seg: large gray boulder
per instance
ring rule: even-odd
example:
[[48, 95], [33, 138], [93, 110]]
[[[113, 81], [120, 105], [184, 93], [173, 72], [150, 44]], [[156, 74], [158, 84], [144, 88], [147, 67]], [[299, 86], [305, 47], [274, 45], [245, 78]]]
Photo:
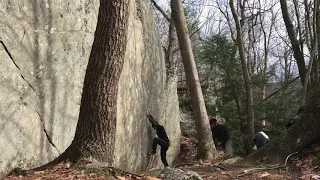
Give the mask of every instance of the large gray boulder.
[[[0, 41], [0, 134], [0, 177], [13, 168], [18, 166], [27, 169], [41, 165], [55, 158], [69, 146], [73, 138], [78, 118], [83, 81], [96, 26], [99, 3], [99, 0], [71, 1], [13, 1], [5, 0], [0, 2]], [[142, 0], [130, 1], [130, 14], [127, 49], [124, 66], [120, 79], [118, 98], [117, 124], [114, 166], [120, 167], [126, 170], [137, 171], [145, 169], [148, 163], [148, 158], [146, 154], [151, 147], [153, 133], [145, 115], [146, 106], [150, 108], [154, 116], [166, 129], [171, 141], [171, 145], [168, 151], [168, 162], [172, 162], [174, 157], [178, 154], [180, 134], [178, 100], [176, 90], [176, 84], [174, 78], [166, 81], [164, 57], [149, 6]], [[161, 167], [162, 165], [158, 158], [154, 166]]]
[[164, 168], [161, 172], [159, 176], [158, 177], [164, 180], [202, 180], [202, 177], [197, 173], [193, 171], [186, 171], [176, 168]]
[[[114, 166], [136, 171], [143, 171], [148, 165], [149, 157], [146, 153], [151, 151], [152, 138], [155, 136], [155, 132], [152, 128], [145, 114], [147, 106], [156, 120], [159, 120], [160, 124], [164, 126], [170, 139], [170, 146], [167, 154], [169, 165], [178, 154], [180, 146], [180, 112], [179, 110], [176, 83], [175, 79], [170, 79], [166, 80], [164, 56], [162, 48], [157, 34], [155, 30], [156, 28], [155, 23], [151, 14], [151, 8], [142, 0], [131, 2], [131, 9], [129, 19], [129, 29], [127, 50], [124, 67], [120, 79], [120, 83], [118, 99], [118, 111], [117, 115], [118, 119], [116, 133], [115, 159]], [[154, 167], [159, 167], [163, 166], [160, 160], [160, 156], [156, 156], [157, 158], [154, 163]], [[160, 152], [160, 147], [157, 151]]]

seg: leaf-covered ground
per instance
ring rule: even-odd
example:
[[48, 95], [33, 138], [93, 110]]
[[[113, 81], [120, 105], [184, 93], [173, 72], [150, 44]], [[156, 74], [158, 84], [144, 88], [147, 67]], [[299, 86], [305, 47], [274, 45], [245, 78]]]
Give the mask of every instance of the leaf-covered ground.
[[[320, 179], [320, 160], [318, 156], [318, 152], [307, 153], [302, 156], [297, 155], [289, 158], [288, 159], [286, 166], [284, 166], [285, 162], [279, 165], [267, 165], [264, 163], [260, 163], [264, 165], [257, 167], [246, 167], [234, 165], [233, 163], [241, 158], [237, 157], [230, 159], [224, 159], [222, 152], [220, 158], [214, 162], [204, 162], [196, 160], [196, 152], [197, 146], [196, 141], [189, 138], [181, 137], [181, 152], [178, 158], [174, 163], [173, 166], [181, 169], [194, 171], [201, 175], [204, 180], [227, 180], [236, 179], [240, 180], [255, 179], [282, 180], [288, 179], [292, 180], [299, 179], [305, 180]], [[45, 180], [62, 179], [66, 180], [77, 179], [83, 180], [85, 179], [89, 180], [98, 179], [110, 179], [110, 174], [112, 174], [118, 179], [157, 180], [158, 178], [142, 173], [132, 173], [115, 169], [107, 169], [110, 173], [106, 174], [104, 170], [98, 171], [81, 170], [73, 168], [68, 164], [60, 164], [49, 170], [35, 172], [31, 174], [27, 174], [23, 176], [18, 176], [14, 174], [7, 177], [6, 180], [37, 179]], [[258, 160], [262, 162], [267, 161], [268, 157]]]

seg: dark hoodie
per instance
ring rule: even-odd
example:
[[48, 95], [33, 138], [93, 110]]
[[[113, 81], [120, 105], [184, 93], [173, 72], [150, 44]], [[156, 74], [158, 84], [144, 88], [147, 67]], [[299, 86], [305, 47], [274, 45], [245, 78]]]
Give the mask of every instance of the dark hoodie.
[[223, 148], [225, 144], [229, 139], [229, 136], [227, 128], [223, 125], [218, 124], [213, 128], [211, 128], [212, 134], [213, 139], [217, 139], [219, 142], [223, 142], [222, 143]]
[[158, 137], [168, 142], [170, 141], [163, 126], [161, 125], [156, 121], [154, 119], [150, 113], [148, 116], [147, 114], [147, 116], [149, 120], [152, 125], [153, 128], [156, 129], [156, 133]]

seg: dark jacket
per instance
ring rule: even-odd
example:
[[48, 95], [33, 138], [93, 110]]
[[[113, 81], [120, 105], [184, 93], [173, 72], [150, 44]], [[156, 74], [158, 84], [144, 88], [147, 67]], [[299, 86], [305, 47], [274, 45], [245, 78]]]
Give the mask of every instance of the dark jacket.
[[229, 140], [229, 136], [227, 128], [223, 125], [217, 124], [216, 127], [212, 128], [211, 127], [212, 135], [212, 136], [214, 140], [217, 139], [219, 143], [221, 141], [224, 148], [224, 144]]
[[297, 114], [290, 119], [288, 121], [286, 125], [286, 129], [289, 129], [296, 121], [300, 119], [303, 114], [303, 112], [307, 109], [307, 105], [303, 104], [305, 105], [300, 106], [298, 110]]
[[146, 116], [148, 117], [148, 118], [153, 127], [156, 129], [156, 133], [158, 137], [168, 142], [170, 141], [163, 126], [161, 125], [156, 121], [154, 119], [151, 114]]
[[299, 113], [297, 114], [293, 117], [290, 119], [289, 120], [286, 125], [286, 129], [288, 129], [298, 120], [299, 120], [302, 114], [303, 113]]

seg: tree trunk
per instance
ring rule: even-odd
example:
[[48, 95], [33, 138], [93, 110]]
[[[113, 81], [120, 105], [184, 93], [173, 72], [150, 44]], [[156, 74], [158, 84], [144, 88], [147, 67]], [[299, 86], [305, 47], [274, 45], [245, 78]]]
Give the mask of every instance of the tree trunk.
[[250, 25], [252, 24], [248, 22], [247, 24], [248, 26], [248, 45], [246, 53], [247, 51], [247, 67], [249, 75], [250, 76], [254, 74], [254, 69], [253, 65], [254, 63], [252, 55], [252, 53], [255, 53], [254, 50], [253, 37], [254, 39], [253, 34], [253, 26]]
[[214, 156], [213, 155], [214, 150], [215, 152], [215, 147], [213, 143], [212, 134], [210, 128], [206, 109], [201, 88], [194, 58], [189, 37], [188, 32], [186, 20], [184, 13], [183, 6], [181, 0], [171, 0], [171, 5], [172, 15], [175, 25], [181, 54], [186, 76], [186, 79], [192, 101], [193, 109], [195, 117], [195, 123], [197, 132], [197, 136], [199, 147], [198, 152], [199, 158], [211, 160]]
[[315, 94], [314, 98], [304, 113], [301, 119], [296, 122], [293, 126], [288, 129], [290, 130], [285, 130], [278, 138], [270, 141], [270, 142], [254, 153], [251, 154], [244, 159], [240, 164], [248, 164], [254, 162], [258, 159], [264, 157], [262, 156], [267, 156], [269, 161], [272, 163], [279, 163], [283, 164], [286, 157], [290, 154], [295, 152], [300, 151], [305, 147], [319, 141], [320, 137], [320, 89], [318, 89]]
[[57, 158], [53, 161], [37, 169], [41, 169], [60, 162], [68, 160], [74, 163], [81, 160], [96, 161], [112, 163], [114, 150], [116, 124], [116, 120], [118, 83], [124, 60], [124, 56], [126, 49], [127, 29], [129, 10], [129, 0], [108, 0], [110, 1], [101, 0], [100, 4], [97, 27], [96, 28], [95, 37], [90, 55], [85, 77], [82, 95], [79, 118], [74, 138], [70, 146]]
[[173, 46], [176, 40], [174, 32], [175, 32], [174, 25], [174, 23], [172, 19], [170, 19], [169, 24], [170, 22], [169, 26], [168, 39], [168, 43], [165, 54], [166, 72], [167, 78], [166, 78], [167, 80], [175, 76], [176, 72], [175, 67], [176, 64], [173, 58]]
[[291, 42], [292, 48], [294, 55], [295, 58], [297, 62], [299, 73], [301, 79], [302, 87], [304, 84], [306, 72], [306, 68], [305, 65], [304, 56], [302, 50], [302, 46], [301, 48], [298, 40], [297, 40], [293, 25], [289, 16], [287, 4], [286, 0], [280, 0], [281, 7], [283, 18], [285, 23], [289, 38]]
[[315, 59], [313, 71], [313, 84], [316, 86], [320, 85], [319, 84], [319, 70], [320, 54], [319, 56], [320, 50], [320, 35], [319, 37], [320, 29], [320, 9], [319, 5], [318, 5], [316, 17], [316, 30], [315, 28], [317, 35], [318, 33], [317, 39], [318, 43], [317, 48], [317, 52], [318, 52], [316, 57]]
[[234, 1], [230, 0], [229, 3], [235, 22], [236, 26], [236, 41], [238, 48], [242, 67], [246, 90], [246, 97], [247, 113], [247, 117], [246, 132], [243, 133], [245, 133], [247, 137], [245, 138], [246, 142], [247, 146], [246, 151], [248, 154], [251, 150], [251, 149], [249, 145], [252, 144], [254, 135], [254, 120], [253, 105], [252, 84], [250, 75], [247, 67], [247, 63], [245, 59], [244, 45], [242, 37], [242, 29], [241, 27], [239, 18], [234, 6]]
[[151, 1], [155, 7], [164, 17], [169, 23], [169, 29], [168, 34], [167, 45], [168, 46], [164, 47], [165, 56], [166, 74], [166, 79], [167, 81], [176, 75], [176, 68], [175, 70], [176, 63], [174, 59], [173, 60], [173, 56], [175, 52], [173, 49], [176, 41], [175, 34], [174, 23], [172, 19], [172, 15], [171, 13], [171, 18], [167, 15], [163, 9], [153, 0], [151, 0]]
[[[314, 87], [315, 87], [312, 83], [312, 77], [310, 76], [313, 69], [313, 62], [316, 58], [316, 54], [318, 41], [316, 29], [317, 29], [317, 21], [318, 1], [314, 1], [314, 5], [313, 12], [314, 16], [312, 20], [313, 22], [312, 25], [313, 23], [312, 31], [310, 30], [310, 47], [311, 47], [310, 54], [309, 64], [307, 70], [305, 78], [305, 82], [303, 87], [302, 102], [301, 104], [305, 104], [306, 103], [307, 93], [309, 87], [308, 84], [309, 84], [311, 88]], [[312, 24], [309, 22], [311, 21], [309, 18], [308, 20], [308, 24]], [[306, 9], [308, 9], [308, 5], [306, 3]], [[307, 14], [309, 14], [308, 12]], [[310, 82], [309, 80], [310, 78]]]

